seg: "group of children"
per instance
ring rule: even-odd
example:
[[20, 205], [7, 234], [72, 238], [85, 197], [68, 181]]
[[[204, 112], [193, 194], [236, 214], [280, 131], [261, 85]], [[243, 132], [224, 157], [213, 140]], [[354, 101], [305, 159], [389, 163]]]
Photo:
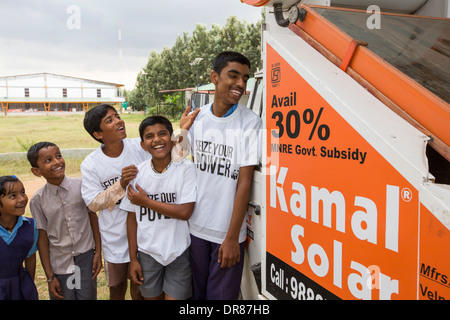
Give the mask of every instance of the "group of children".
[[[45, 178], [48, 182], [30, 199], [30, 208], [33, 218], [23, 217], [28, 200], [22, 183], [14, 176], [0, 176], [0, 299], [38, 299], [38, 294], [33, 281], [36, 263], [35, 253], [38, 249], [48, 284], [50, 299], [97, 299], [96, 278], [102, 267], [103, 255], [111, 300], [124, 300], [129, 278], [131, 299], [237, 299], [242, 275], [244, 247], [246, 236], [245, 216], [250, 195], [254, 168], [259, 163], [261, 119], [238, 102], [245, 90], [250, 68], [250, 61], [239, 53], [227, 51], [220, 54], [215, 59], [211, 79], [216, 88], [214, 102], [192, 112], [187, 108], [179, 123], [183, 133], [178, 141], [174, 137], [172, 125], [168, 119], [160, 116], [152, 116], [143, 120], [139, 127], [139, 138], [131, 139], [126, 137], [125, 123], [113, 107], [105, 104], [94, 107], [85, 114], [84, 125], [86, 131], [102, 145], [88, 155], [81, 165], [81, 178], [65, 177], [65, 163], [58, 146], [49, 142], [40, 142], [32, 146], [27, 154], [34, 175]], [[193, 161], [184, 157], [185, 151], [178, 146], [187, 144], [181, 139], [189, 139]]]

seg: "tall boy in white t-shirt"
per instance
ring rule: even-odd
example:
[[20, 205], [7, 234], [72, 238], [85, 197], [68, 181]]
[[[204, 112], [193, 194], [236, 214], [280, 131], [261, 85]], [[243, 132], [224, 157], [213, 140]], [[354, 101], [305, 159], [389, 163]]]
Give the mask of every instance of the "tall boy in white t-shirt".
[[238, 299], [243, 265], [243, 256], [246, 237], [246, 228], [245, 217], [249, 200], [254, 169], [260, 159], [261, 141], [260, 136], [261, 120], [254, 112], [238, 103], [246, 89], [246, 84], [249, 77], [250, 61], [244, 56], [235, 52], [223, 52], [216, 57], [210, 77], [215, 86], [214, 102], [202, 107], [199, 113], [188, 114], [188, 109], [183, 116], [179, 126], [187, 128], [187, 123], [194, 121], [189, 131], [192, 155], [196, 166], [198, 197], [192, 216], [189, 221], [191, 236], [190, 257], [193, 276], [193, 299]]
[[196, 180], [194, 164], [189, 160], [183, 159], [176, 161], [172, 158], [171, 153], [174, 143], [171, 139], [173, 129], [169, 120], [161, 116], [152, 116], [143, 120], [139, 128], [142, 148], [151, 154], [152, 158], [138, 165], [139, 172], [136, 178], [129, 183], [127, 194], [120, 205], [121, 209], [128, 211], [127, 226], [130, 260], [130, 275], [133, 281], [139, 284], [139, 288], [145, 299], [155, 300], [166, 299], [187, 299], [191, 297], [191, 273], [189, 259], [190, 234], [187, 220], [190, 218], [196, 199]]
[[[111, 105], [101, 104], [88, 111], [85, 115], [84, 126], [87, 132], [102, 145], [87, 156], [81, 165], [82, 183], [82, 196], [89, 209], [94, 212], [99, 212], [99, 226], [101, 235], [103, 252], [111, 300], [124, 300], [127, 287], [129, 256], [127, 240], [126, 223], [127, 212], [119, 208], [120, 201], [126, 194], [125, 190], [129, 182], [137, 176], [137, 165], [151, 156], [140, 147], [140, 138], [132, 139], [126, 138], [125, 124], [117, 112]], [[130, 292], [132, 299], [142, 299], [136, 284], [130, 283]]]

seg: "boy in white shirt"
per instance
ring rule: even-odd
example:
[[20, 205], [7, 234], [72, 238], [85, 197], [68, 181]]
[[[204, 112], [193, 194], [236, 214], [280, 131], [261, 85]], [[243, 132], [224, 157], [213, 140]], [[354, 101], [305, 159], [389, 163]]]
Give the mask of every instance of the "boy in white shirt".
[[183, 128], [189, 128], [189, 123], [193, 121], [189, 131], [191, 147], [197, 174], [198, 199], [189, 223], [191, 235], [190, 258], [193, 277], [193, 299], [237, 299], [241, 281], [246, 234], [245, 217], [249, 200], [254, 170], [260, 159], [261, 145], [261, 120], [253, 111], [237, 103], [246, 90], [246, 84], [249, 77], [250, 61], [244, 56], [236, 52], [223, 52], [216, 57], [210, 77], [215, 86], [214, 102], [202, 107], [199, 112], [188, 114], [189, 108], [183, 115], [179, 125]]
[[[103, 253], [111, 300], [124, 300], [127, 287], [129, 257], [126, 227], [127, 212], [119, 208], [120, 201], [126, 194], [125, 190], [129, 182], [136, 177], [138, 164], [151, 156], [140, 147], [140, 138], [132, 139], [127, 139], [125, 124], [117, 112], [111, 105], [101, 104], [88, 111], [84, 119], [84, 127], [89, 134], [102, 145], [87, 156], [81, 165], [82, 183], [82, 196], [89, 209], [94, 212], [99, 212], [99, 225], [102, 241]], [[130, 283], [130, 292], [132, 299], [142, 299], [136, 284]]]
[[130, 275], [133, 281], [139, 284], [139, 288], [144, 298], [151, 300], [188, 299], [192, 295], [189, 256], [190, 235], [187, 221], [190, 217], [196, 200], [196, 183], [195, 168], [192, 161], [182, 158], [176, 162], [172, 158], [171, 151], [174, 143], [171, 139], [173, 129], [169, 120], [160, 116], [152, 116], [143, 120], [139, 128], [142, 148], [150, 153], [152, 158], [138, 165], [138, 173], [136, 178], [129, 183], [127, 194], [120, 205], [121, 209], [128, 211], [127, 226], [130, 260]]

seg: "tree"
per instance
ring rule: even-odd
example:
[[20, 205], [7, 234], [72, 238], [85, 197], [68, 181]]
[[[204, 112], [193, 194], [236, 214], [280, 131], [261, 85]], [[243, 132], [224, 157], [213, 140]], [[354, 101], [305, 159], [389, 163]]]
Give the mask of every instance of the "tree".
[[[159, 106], [167, 103], [167, 96], [163, 96], [159, 91], [181, 89], [196, 86], [197, 80], [196, 66], [189, 65], [197, 57], [203, 58], [198, 67], [198, 84], [205, 84], [210, 82], [209, 78], [214, 58], [221, 52], [227, 50], [238, 51], [248, 57], [251, 62], [251, 75], [262, 66], [261, 55], [260, 33], [262, 20], [255, 24], [240, 21], [234, 16], [228, 18], [227, 22], [224, 27], [215, 24], [208, 30], [204, 24], [197, 24], [192, 34], [184, 33], [177, 37], [174, 45], [170, 48], [165, 47], [161, 52], [152, 51], [142, 73], [138, 73], [135, 90], [127, 93], [130, 104], [134, 109], [143, 110], [147, 108], [151, 113], [155, 112], [159, 113], [163, 112]], [[184, 94], [179, 94], [179, 101], [184, 101]], [[178, 115], [175, 111], [172, 115]]]

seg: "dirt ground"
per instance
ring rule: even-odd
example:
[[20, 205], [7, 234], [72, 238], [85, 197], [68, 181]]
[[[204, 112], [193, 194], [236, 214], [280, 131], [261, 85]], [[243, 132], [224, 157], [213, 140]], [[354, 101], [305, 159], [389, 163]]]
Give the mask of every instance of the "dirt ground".
[[24, 185], [26, 193], [29, 199], [31, 199], [32, 195], [43, 186], [45, 185], [46, 181], [44, 178], [34, 177], [36, 178], [31, 178], [27, 180], [25, 179], [21, 180]]
[[[28, 197], [28, 202], [37, 190], [38, 191], [41, 187], [45, 185], [46, 181], [44, 178], [40, 177], [36, 177], [32, 176], [34, 177], [20, 179], [23, 184], [24, 184], [25, 190], [26, 193]], [[31, 217], [31, 213], [28, 205], [27, 210], [26, 208], [25, 216]]]

